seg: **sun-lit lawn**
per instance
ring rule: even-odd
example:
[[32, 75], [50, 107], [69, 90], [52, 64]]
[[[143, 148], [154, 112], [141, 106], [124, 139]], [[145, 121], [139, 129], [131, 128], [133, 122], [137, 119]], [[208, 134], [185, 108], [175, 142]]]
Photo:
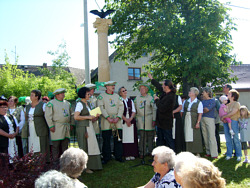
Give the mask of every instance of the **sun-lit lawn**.
[[[141, 159], [137, 159], [134, 161], [127, 161], [123, 163], [118, 162], [114, 160], [110, 161], [107, 165], [103, 165], [103, 170], [94, 172], [93, 174], [87, 174], [84, 172], [82, 173], [81, 180], [90, 188], [104, 187], [105, 188], [134, 188], [146, 184], [154, 174], [153, 169], [150, 165], [144, 165], [136, 167], [131, 167], [141, 163]], [[238, 163], [235, 158], [228, 161], [225, 160], [225, 156], [222, 154], [216, 159], [212, 162], [222, 171], [222, 175], [226, 180], [227, 188], [239, 188], [250, 187], [250, 167], [249, 169], [250, 164], [246, 164], [242, 162]], [[226, 143], [222, 143], [222, 153], [226, 152], [225, 144]], [[146, 156], [145, 161], [148, 164], [152, 163], [148, 161], [152, 158]]]

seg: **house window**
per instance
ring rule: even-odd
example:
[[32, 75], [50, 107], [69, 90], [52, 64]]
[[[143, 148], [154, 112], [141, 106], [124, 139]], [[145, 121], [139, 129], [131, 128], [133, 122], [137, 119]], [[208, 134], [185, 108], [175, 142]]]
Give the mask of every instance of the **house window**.
[[141, 80], [141, 75], [140, 77], [141, 73], [141, 68], [128, 68], [128, 79], [131, 80]]

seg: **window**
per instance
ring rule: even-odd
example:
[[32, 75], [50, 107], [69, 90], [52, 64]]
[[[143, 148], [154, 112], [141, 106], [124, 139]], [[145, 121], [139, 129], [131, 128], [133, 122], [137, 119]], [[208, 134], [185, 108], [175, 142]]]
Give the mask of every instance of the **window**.
[[128, 68], [128, 79], [131, 80], [141, 80], [140, 73], [141, 75], [141, 68]]

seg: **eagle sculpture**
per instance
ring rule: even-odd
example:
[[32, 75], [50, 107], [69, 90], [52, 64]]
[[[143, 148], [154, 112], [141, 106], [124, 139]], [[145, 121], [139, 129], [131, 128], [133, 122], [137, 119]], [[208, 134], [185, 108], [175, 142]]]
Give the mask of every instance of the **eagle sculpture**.
[[89, 12], [95, 15], [97, 15], [101, 18], [104, 18], [115, 11], [116, 10], [107, 10], [105, 13], [103, 10], [102, 8], [100, 13], [98, 10], [92, 10]]

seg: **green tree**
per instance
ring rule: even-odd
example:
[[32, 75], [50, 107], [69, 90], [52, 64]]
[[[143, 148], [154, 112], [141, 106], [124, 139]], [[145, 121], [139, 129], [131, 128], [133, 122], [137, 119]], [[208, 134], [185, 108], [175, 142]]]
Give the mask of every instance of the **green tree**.
[[113, 42], [117, 50], [116, 61], [122, 60], [134, 62], [145, 53], [153, 53], [149, 64], [143, 67], [148, 71], [152, 71], [155, 79], [162, 80], [167, 78], [182, 85], [184, 94], [188, 93], [189, 88], [193, 86], [200, 87], [210, 83], [214, 86], [221, 85], [226, 82], [235, 81], [236, 77], [230, 78], [230, 65], [240, 63], [235, 60], [235, 55], [231, 55], [232, 48], [232, 38], [229, 31], [236, 29], [234, 23], [227, 13], [227, 9], [218, 0], [132, 0], [106, 0], [106, 7], [109, 9], [115, 9], [116, 11], [112, 18], [114, 23], [110, 28], [109, 33], [118, 35]]

